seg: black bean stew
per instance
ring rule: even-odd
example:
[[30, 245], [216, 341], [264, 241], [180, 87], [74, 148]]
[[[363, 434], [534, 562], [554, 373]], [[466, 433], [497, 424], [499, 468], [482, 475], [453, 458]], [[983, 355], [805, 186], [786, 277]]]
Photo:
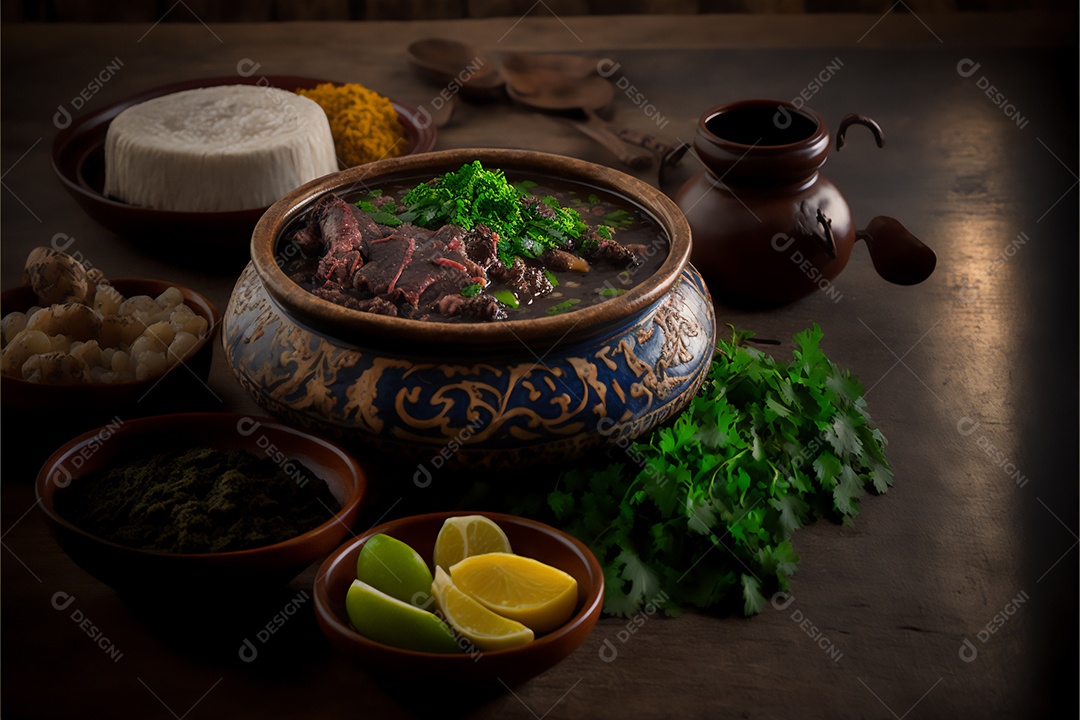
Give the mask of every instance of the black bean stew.
[[[509, 267], [496, 250], [498, 236], [482, 224], [467, 230], [449, 223], [432, 231], [407, 222], [393, 227], [375, 221], [384, 215], [367, 212], [335, 195], [320, 198], [309, 214], [283, 235], [277, 250], [278, 263], [292, 280], [317, 296], [349, 308], [386, 315], [436, 322], [475, 322], [546, 317], [590, 306], [620, 296], [655, 273], [668, 255], [669, 239], [656, 221], [624, 199], [605, 191], [545, 180], [517, 180], [517, 187], [528, 187], [520, 202], [539, 203], [552, 196], [561, 206], [576, 209], [587, 226], [588, 242], [568, 243], [565, 249], [552, 249], [535, 258], [514, 257]], [[381, 205], [389, 199], [400, 200], [412, 186], [403, 182], [385, 187], [375, 202]], [[611, 240], [596, 234], [601, 225], [611, 230]]]

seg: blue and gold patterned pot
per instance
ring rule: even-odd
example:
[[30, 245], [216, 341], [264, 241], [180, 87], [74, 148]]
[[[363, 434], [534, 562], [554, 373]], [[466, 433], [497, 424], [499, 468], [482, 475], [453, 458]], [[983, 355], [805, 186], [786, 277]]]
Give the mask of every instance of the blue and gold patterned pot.
[[[429, 467], [519, 467], [537, 461], [552, 464], [578, 457], [589, 450], [638, 436], [684, 408], [705, 377], [715, 344], [715, 318], [711, 299], [700, 275], [688, 262], [691, 245], [690, 229], [679, 209], [656, 188], [618, 171], [567, 157], [520, 150], [463, 149], [379, 161], [316, 179], [282, 198], [266, 212], [253, 233], [250, 264], [240, 276], [224, 315], [223, 342], [226, 358], [239, 381], [261, 407], [287, 421], [355, 447], [374, 448], [421, 462], [416, 481], [422, 485]], [[291, 281], [279, 267], [275, 250], [282, 233], [324, 193], [357, 194], [394, 178], [441, 175], [477, 158], [488, 167], [534, 174], [617, 193], [650, 214], [668, 234], [669, 252], [659, 271], [622, 296], [591, 307], [551, 317], [480, 324], [427, 322], [363, 313], [318, 298]]]

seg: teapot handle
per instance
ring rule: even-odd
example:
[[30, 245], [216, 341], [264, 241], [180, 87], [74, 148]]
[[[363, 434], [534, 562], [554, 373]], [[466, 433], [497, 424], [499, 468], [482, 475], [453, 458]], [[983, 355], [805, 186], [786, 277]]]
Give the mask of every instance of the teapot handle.
[[853, 124], [857, 124], [862, 125], [870, 129], [874, 136], [876, 143], [879, 148], [883, 147], [884, 141], [884, 137], [883, 132], [877, 122], [870, 118], [856, 113], [850, 113], [842, 118], [839, 124], [836, 136], [836, 150], [838, 151], [845, 145], [845, 137], [847, 129]]
[[874, 268], [882, 278], [892, 283], [902, 285], [912, 285], [920, 283], [928, 278], [936, 267], [936, 253], [909, 232], [900, 222], [890, 217], [878, 216], [871, 220], [865, 230], [856, 231], [856, 239], [866, 241]]

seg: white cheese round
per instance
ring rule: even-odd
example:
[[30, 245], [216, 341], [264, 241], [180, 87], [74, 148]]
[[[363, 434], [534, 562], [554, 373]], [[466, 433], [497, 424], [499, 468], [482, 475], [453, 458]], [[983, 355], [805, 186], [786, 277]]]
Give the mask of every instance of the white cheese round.
[[109, 124], [105, 144], [105, 194], [136, 206], [163, 210], [203, 212], [230, 211], [266, 207], [297, 186], [338, 169], [330, 127], [323, 109], [314, 101], [278, 88], [242, 85], [194, 89], [152, 99], [126, 109]]

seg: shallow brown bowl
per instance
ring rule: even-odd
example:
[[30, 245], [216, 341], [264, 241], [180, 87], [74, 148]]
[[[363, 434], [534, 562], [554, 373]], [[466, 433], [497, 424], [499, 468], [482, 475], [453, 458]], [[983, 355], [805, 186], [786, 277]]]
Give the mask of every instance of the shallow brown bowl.
[[[601, 566], [591, 551], [578, 540], [552, 527], [526, 518], [496, 513], [463, 511], [426, 514], [396, 519], [373, 528], [334, 551], [320, 566], [314, 586], [316, 616], [323, 632], [338, 649], [374, 673], [448, 685], [497, 688], [519, 684], [543, 672], [567, 657], [586, 640], [601, 612], [604, 593], [604, 580]], [[547, 563], [572, 575], [578, 582], [578, 602], [574, 616], [564, 625], [524, 646], [500, 651], [454, 654], [425, 653], [392, 647], [370, 640], [353, 629], [346, 611], [345, 602], [348, 588], [356, 577], [357, 560], [364, 543], [375, 534], [383, 533], [408, 544], [426, 559], [431, 559], [438, 532], [446, 518], [472, 514], [486, 515], [503, 529], [515, 553]]]
[[[181, 291], [186, 305], [208, 322], [208, 330], [183, 363], [173, 367], [164, 375], [143, 380], [108, 384], [48, 385], [0, 375], [0, 394], [4, 413], [9, 419], [19, 417], [36, 423], [47, 421], [46, 429], [58, 424], [65, 430], [73, 432], [104, 423], [116, 417], [126, 419], [189, 404], [196, 399], [212, 396], [206, 385], [210, 370], [215, 337], [219, 330], [221, 315], [217, 308], [204, 296], [190, 289], [168, 281], [155, 279], [119, 279], [110, 282], [123, 296], [148, 295], [155, 298], [170, 287], [176, 287]], [[25, 285], [4, 292], [0, 298], [0, 312], [24, 311], [38, 303], [32, 288]]]
[[[90, 574], [120, 592], [137, 597], [149, 593], [185, 597], [217, 597], [230, 588], [245, 597], [260, 589], [283, 585], [338, 546], [350, 533], [366, 490], [366, 475], [353, 457], [337, 445], [266, 418], [229, 413], [183, 413], [114, 423], [82, 434], [56, 450], [37, 473], [36, 494], [54, 538], [73, 561]], [[145, 449], [178, 446], [209, 446], [221, 450], [240, 449], [262, 456], [279, 457], [301, 463], [324, 482], [342, 507], [314, 529], [280, 543], [252, 549], [216, 553], [180, 554], [131, 548], [101, 538], [83, 530], [57, 511], [56, 500], [68, 487]]]
[[[245, 256], [251, 233], [266, 208], [219, 212], [185, 212], [151, 209], [131, 205], [104, 195], [104, 146], [106, 134], [111, 121], [124, 110], [141, 102], [185, 90], [223, 85], [256, 84], [289, 90], [308, 89], [329, 81], [306, 77], [284, 76], [265, 76], [256, 74], [248, 77], [236, 76], [195, 79], [171, 84], [143, 92], [73, 121], [55, 136], [52, 151], [52, 165], [59, 179], [87, 214], [100, 224], [119, 235], [132, 238], [152, 249], [162, 247], [162, 236], [183, 238], [186, 255], [197, 248], [219, 253], [230, 251]], [[408, 105], [391, 101], [405, 130], [408, 142], [405, 155], [430, 151], [435, 147], [436, 130], [429, 122], [423, 126], [416, 121], [416, 111]]]

